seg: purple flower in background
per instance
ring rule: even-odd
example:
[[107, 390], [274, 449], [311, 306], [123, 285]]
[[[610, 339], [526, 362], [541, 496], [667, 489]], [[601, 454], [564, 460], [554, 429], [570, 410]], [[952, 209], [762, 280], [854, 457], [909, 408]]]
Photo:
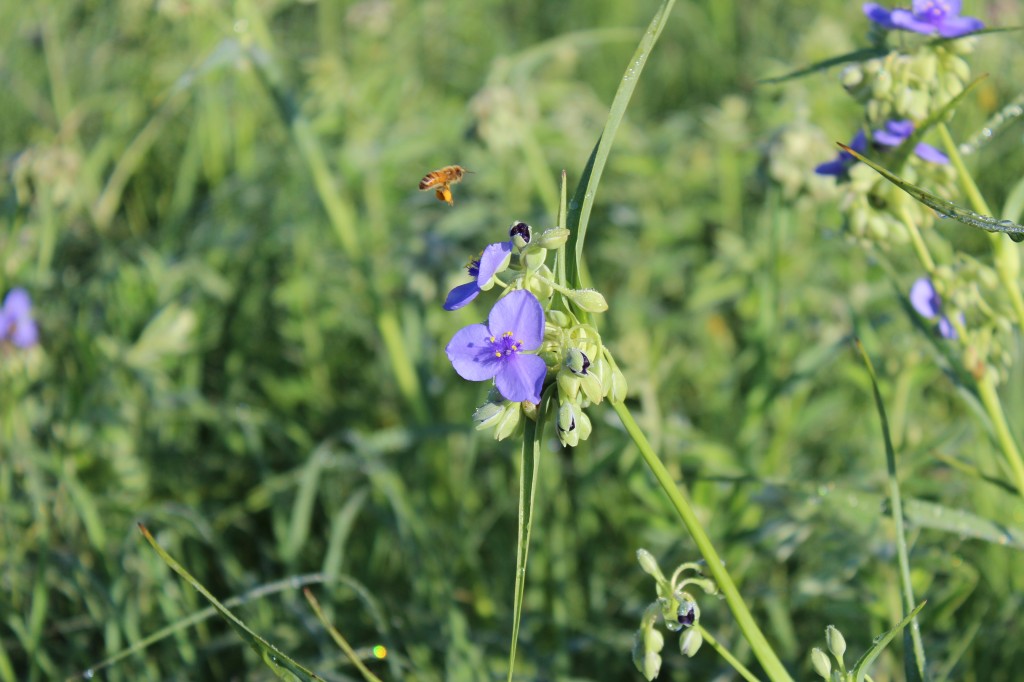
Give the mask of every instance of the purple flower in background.
[[888, 10], [876, 3], [864, 3], [863, 14], [886, 30], [899, 29], [926, 35], [932, 35], [936, 33], [945, 38], [954, 38], [983, 29], [985, 24], [977, 18], [960, 16], [961, 8], [961, 0], [913, 0], [911, 10], [901, 9]]
[[939, 318], [937, 328], [941, 337], [948, 339], [957, 339], [957, 333], [947, 316], [943, 314], [941, 300], [929, 278], [923, 277], [916, 280], [912, 286], [909, 296], [912, 307], [922, 316], [930, 320]]
[[542, 306], [533, 294], [524, 290], [515, 290], [498, 300], [490, 312], [487, 324], [472, 324], [458, 331], [446, 347], [446, 353], [455, 370], [462, 378], [472, 381], [494, 380], [496, 388], [505, 399], [515, 402], [526, 401], [539, 404], [543, 383], [547, 370], [545, 361], [537, 355], [523, 354], [523, 351], [538, 349], [543, 339], [545, 318]]
[[[887, 121], [883, 129], [875, 131], [872, 136], [872, 142], [879, 145], [889, 147], [900, 146], [914, 131], [916, 125], [909, 119]], [[933, 146], [921, 142], [915, 146], [914, 153], [920, 158], [926, 161], [939, 164], [946, 164], [950, 161], [947, 156]]]
[[[829, 175], [839, 177], [845, 177], [850, 167], [857, 162], [855, 157], [843, 149], [835, 159], [818, 165], [815, 169], [815, 173], [821, 175]], [[859, 129], [848, 146], [855, 151], [859, 153], [864, 153], [867, 149], [867, 141], [865, 133]]]
[[469, 275], [474, 278], [473, 281], [460, 285], [450, 291], [443, 306], [444, 310], [453, 311], [466, 305], [474, 299], [487, 284], [496, 273], [507, 265], [512, 249], [511, 241], [489, 244], [478, 257], [470, 260], [466, 267]]
[[38, 330], [36, 324], [31, 315], [32, 311], [31, 299], [27, 291], [21, 288], [15, 288], [8, 292], [0, 309], [0, 341], [9, 340], [16, 346], [20, 348], [26, 348], [36, 344], [38, 340]]

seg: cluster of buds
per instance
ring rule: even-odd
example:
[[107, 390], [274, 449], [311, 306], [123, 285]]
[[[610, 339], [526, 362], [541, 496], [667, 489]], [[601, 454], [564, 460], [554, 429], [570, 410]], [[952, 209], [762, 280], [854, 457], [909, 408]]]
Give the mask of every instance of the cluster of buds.
[[596, 326], [589, 321], [590, 314], [604, 312], [608, 307], [603, 295], [592, 289], [573, 289], [545, 263], [550, 252], [563, 249], [570, 232], [558, 226], [536, 235], [527, 223], [516, 221], [510, 227], [508, 240], [491, 244], [466, 265], [471, 281], [453, 288], [443, 307], [453, 311], [466, 305], [483, 292], [498, 288], [502, 293], [489, 314], [487, 323], [470, 325], [456, 333], [445, 350], [457, 374], [470, 381], [494, 380], [494, 387], [473, 416], [478, 430], [493, 429], [498, 441], [519, 433], [524, 417], [536, 419], [542, 398], [554, 390], [557, 402], [552, 403], [556, 432], [563, 446], [574, 446], [589, 437], [592, 426], [584, 409], [607, 398], [618, 403], [626, 399], [626, 380], [603, 342]]
[[679, 643], [681, 653], [688, 657], [694, 657], [704, 641], [700, 624], [700, 608], [693, 593], [688, 588], [697, 587], [706, 594], [715, 595], [718, 590], [714, 581], [702, 575], [700, 563], [690, 562], [679, 565], [670, 579], [666, 579], [653, 555], [645, 549], [639, 549], [636, 555], [643, 570], [655, 579], [657, 598], [644, 611], [639, 628], [635, 634], [632, 654], [634, 665], [648, 681], [658, 677], [662, 661], [661, 652], [664, 646], [664, 636], [657, 627], [660, 618], [666, 629], [673, 633], [681, 633]]
[[[833, 681], [846, 680], [847, 674], [844, 657], [847, 647], [845, 639], [840, 631], [832, 625], [826, 627], [826, 642], [829, 654], [817, 647], [812, 650], [811, 657], [812, 666], [817, 674], [826, 680]], [[833, 671], [832, 659], [835, 658], [837, 670]]]

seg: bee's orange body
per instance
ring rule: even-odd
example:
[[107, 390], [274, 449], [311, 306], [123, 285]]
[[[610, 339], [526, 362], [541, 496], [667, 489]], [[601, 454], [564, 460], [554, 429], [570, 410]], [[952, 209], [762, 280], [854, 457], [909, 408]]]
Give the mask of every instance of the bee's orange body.
[[444, 201], [451, 206], [454, 204], [450, 186], [461, 181], [465, 173], [470, 172], [457, 165], [451, 165], [426, 174], [421, 180], [419, 184], [419, 189], [423, 191], [435, 188], [435, 194], [439, 200]]

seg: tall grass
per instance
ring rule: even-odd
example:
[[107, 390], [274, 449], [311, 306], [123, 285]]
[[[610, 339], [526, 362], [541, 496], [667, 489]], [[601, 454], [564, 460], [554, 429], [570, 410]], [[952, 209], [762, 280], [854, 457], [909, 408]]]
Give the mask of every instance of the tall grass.
[[[511, 630], [518, 501], [515, 449], [472, 432], [470, 417], [484, 392], [456, 379], [441, 351], [453, 332], [480, 314], [439, 309], [467, 256], [517, 219], [553, 226], [560, 171], [576, 183], [603, 123], [620, 76], [655, 6], [598, 0], [560, 2], [159, 2], [0, 3], [0, 156], [0, 293], [23, 285], [34, 298], [42, 344], [24, 353], [0, 347], [0, 681], [67, 679], [206, 608], [203, 598], [172, 574], [137, 533], [137, 521], [221, 600], [300, 575], [318, 574], [316, 591], [327, 616], [362, 656], [382, 644], [389, 654], [370, 666], [384, 679], [471, 680], [504, 678]], [[1010, 532], [1024, 525], [1020, 498], [974, 475], [1002, 476], [1000, 452], [906, 316], [885, 273], [840, 237], [838, 209], [805, 196], [795, 201], [759, 170], [782, 129], [812, 129], [823, 161], [856, 122], [832, 72], [781, 87], [754, 83], [859, 44], [859, 5], [835, 2], [749, 3], [680, 3], [652, 57], [618, 134], [591, 217], [586, 261], [610, 303], [604, 333], [630, 380], [630, 407], [673, 476], [688, 482], [697, 512], [778, 653], [799, 680], [811, 675], [808, 653], [831, 622], [861, 648], [903, 617], [883, 455], [869, 379], [848, 343], [855, 324], [875, 362], [896, 448], [912, 545], [910, 563], [933, 679], [1013, 680], [1020, 664], [1021, 541]], [[541, 463], [517, 664], [520, 679], [631, 679], [631, 634], [653, 593], [634, 559], [641, 545], [668, 564], [697, 556], [611, 410], [597, 410], [591, 441], [570, 451], [555, 448]], [[271, 674], [223, 621], [209, 616], [98, 672], [105, 679], [269, 679]], [[296, 590], [282, 589], [233, 607], [251, 628], [328, 680], [358, 676]], [[975, 71], [993, 73], [951, 125], [962, 139], [1021, 89], [1012, 76], [1024, 60], [1014, 37], [988, 37], [975, 57]], [[1019, 124], [967, 160], [985, 195], [1000, 206], [1024, 167]], [[475, 172], [455, 190], [452, 210], [414, 188], [423, 172], [455, 161]], [[666, 653], [664, 678], [725, 679], [730, 671], [711, 651], [690, 659]], [[723, 603], [704, 602], [702, 624], [749, 666], [753, 660]], [[1018, 441], [1024, 400], [1019, 342], [1002, 400]], [[1004, 535], [943, 521], [959, 509], [1000, 522]], [[871, 671], [876, 680], [898, 677], [903, 665], [893, 649]], [[992, 3], [993, 24], [1020, 24], [1020, 9]], [[981, 239], [965, 233], [956, 247], [980, 252]]]

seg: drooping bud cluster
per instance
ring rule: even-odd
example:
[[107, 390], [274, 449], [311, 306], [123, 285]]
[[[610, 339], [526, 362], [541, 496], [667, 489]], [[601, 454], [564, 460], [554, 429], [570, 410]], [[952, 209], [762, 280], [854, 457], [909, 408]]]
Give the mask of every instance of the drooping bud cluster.
[[[495, 438], [502, 440], [520, 432], [523, 416], [536, 419], [539, 404], [550, 394], [553, 399], [546, 413], [551, 415], [560, 443], [571, 447], [588, 438], [593, 427], [584, 409], [607, 398], [619, 403], [626, 398], [626, 380], [602, 340], [596, 326], [590, 322], [590, 314], [604, 312], [608, 307], [603, 295], [592, 289], [572, 289], [550, 269], [546, 263], [549, 252], [564, 247], [570, 232], [557, 226], [537, 235], [529, 225], [518, 220], [510, 226], [508, 241], [491, 244], [466, 267], [473, 280], [452, 289], [445, 303], [446, 310], [460, 309], [486, 290], [501, 289], [502, 293], [486, 324], [472, 325], [459, 331], [445, 349], [455, 369], [464, 378], [472, 380], [494, 379], [495, 387], [473, 416], [477, 429], [494, 429]], [[532, 323], [539, 310], [543, 328], [534, 346]]]
[[671, 633], [681, 632], [679, 644], [681, 653], [688, 657], [694, 657], [704, 641], [700, 624], [700, 609], [695, 597], [687, 588], [696, 587], [706, 594], [713, 595], [718, 593], [716, 583], [702, 575], [700, 564], [695, 562], [682, 563], [674, 572], [671, 579], [666, 579], [653, 555], [645, 549], [639, 549], [636, 554], [643, 571], [655, 579], [657, 598], [645, 610], [639, 627], [634, 636], [633, 661], [636, 667], [647, 680], [652, 680], [659, 675], [662, 659], [660, 653], [664, 646], [664, 636], [657, 628], [659, 617]]

